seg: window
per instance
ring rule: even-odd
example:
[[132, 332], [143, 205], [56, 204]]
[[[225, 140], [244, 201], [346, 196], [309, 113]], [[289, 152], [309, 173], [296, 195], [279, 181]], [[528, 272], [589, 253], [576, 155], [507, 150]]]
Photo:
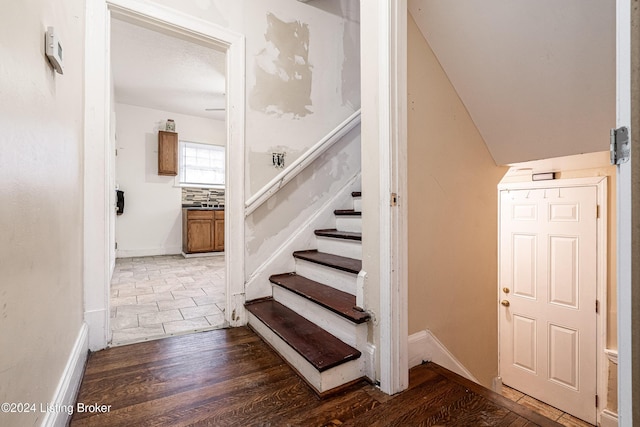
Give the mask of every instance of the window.
[[225, 147], [221, 146], [190, 142], [184, 141], [180, 141], [180, 153], [179, 157], [180, 163], [179, 181], [180, 185], [201, 186], [225, 186]]

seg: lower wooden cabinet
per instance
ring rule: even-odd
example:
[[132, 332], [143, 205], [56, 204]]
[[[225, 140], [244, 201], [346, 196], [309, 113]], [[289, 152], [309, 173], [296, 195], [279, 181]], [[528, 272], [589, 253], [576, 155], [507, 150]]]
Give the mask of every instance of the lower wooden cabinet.
[[220, 210], [195, 210], [183, 209], [182, 221], [183, 253], [198, 253], [218, 251], [224, 251], [224, 211]]

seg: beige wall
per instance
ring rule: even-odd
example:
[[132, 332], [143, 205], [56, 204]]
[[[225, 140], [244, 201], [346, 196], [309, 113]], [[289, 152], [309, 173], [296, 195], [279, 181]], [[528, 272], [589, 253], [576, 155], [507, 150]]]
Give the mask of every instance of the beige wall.
[[408, 112], [409, 250], [409, 335], [428, 328], [483, 385], [490, 386], [492, 378], [497, 375], [497, 207], [497, 185], [508, 168], [496, 166], [478, 131], [431, 49], [410, 16], [408, 33]]
[[[1, 240], [0, 251], [0, 402], [14, 402], [47, 403], [51, 401], [82, 324], [82, 288], [83, 124], [84, 0], [32, 1], [3, 2], [0, 30], [3, 57], [0, 66], [0, 120], [2, 131], [0, 147], [0, 192], [2, 200], [0, 207]], [[53, 72], [44, 54], [44, 34], [46, 26], [55, 26], [63, 43], [65, 62], [64, 76]], [[39, 412], [26, 414], [0, 414], [0, 425], [40, 425], [45, 414]]]

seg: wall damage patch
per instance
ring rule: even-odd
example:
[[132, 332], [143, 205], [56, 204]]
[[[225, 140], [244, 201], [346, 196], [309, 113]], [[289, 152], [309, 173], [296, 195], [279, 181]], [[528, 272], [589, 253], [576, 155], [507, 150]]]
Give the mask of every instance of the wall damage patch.
[[266, 46], [258, 54], [255, 59], [255, 74], [256, 80], [249, 99], [249, 104], [252, 109], [279, 116], [290, 114], [295, 118], [300, 118], [312, 113], [310, 109], [312, 105], [311, 99], [312, 67], [308, 62], [309, 44], [309, 26], [298, 21], [286, 22], [279, 19], [270, 12], [267, 16], [267, 30], [265, 34]]

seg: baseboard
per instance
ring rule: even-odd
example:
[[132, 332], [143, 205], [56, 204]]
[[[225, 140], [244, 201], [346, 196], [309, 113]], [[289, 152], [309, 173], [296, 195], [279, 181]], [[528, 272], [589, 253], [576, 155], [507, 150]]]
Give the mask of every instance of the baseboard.
[[464, 366], [428, 329], [409, 335], [408, 343], [409, 363], [410, 368], [418, 365], [426, 361], [433, 362], [474, 382], [480, 383]]
[[110, 339], [110, 333], [107, 321], [110, 314], [107, 309], [97, 309], [99, 310], [86, 311], [84, 314], [84, 320], [88, 328], [88, 347], [92, 352], [106, 348]]
[[375, 345], [367, 342], [362, 351], [362, 356], [360, 356], [364, 358], [364, 375], [368, 378], [371, 383], [376, 383], [375, 359], [376, 349]]
[[215, 257], [224, 256], [226, 252], [220, 251], [218, 252], [214, 252], [192, 253], [187, 253], [181, 252], [182, 256], [187, 259], [192, 258], [196, 258]]
[[618, 425], [618, 416], [617, 414], [607, 410], [604, 410], [601, 412], [600, 427], [617, 427]]
[[116, 252], [116, 258], [122, 258], [141, 257], [152, 256], [173, 255], [177, 255], [182, 253], [182, 246], [177, 246], [175, 247], [147, 248], [148, 249], [118, 249]]
[[[88, 353], [88, 328], [87, 324], [83, 322], [62, 375], [50, 404], [54, 408], [74, 408], [78, 391], [83, 377], [85, 365]], [[43, 427], [63, 427], [68, 425], [73, 411], [59, 410], [61, 411], [47, 411], [42, 424]]]

